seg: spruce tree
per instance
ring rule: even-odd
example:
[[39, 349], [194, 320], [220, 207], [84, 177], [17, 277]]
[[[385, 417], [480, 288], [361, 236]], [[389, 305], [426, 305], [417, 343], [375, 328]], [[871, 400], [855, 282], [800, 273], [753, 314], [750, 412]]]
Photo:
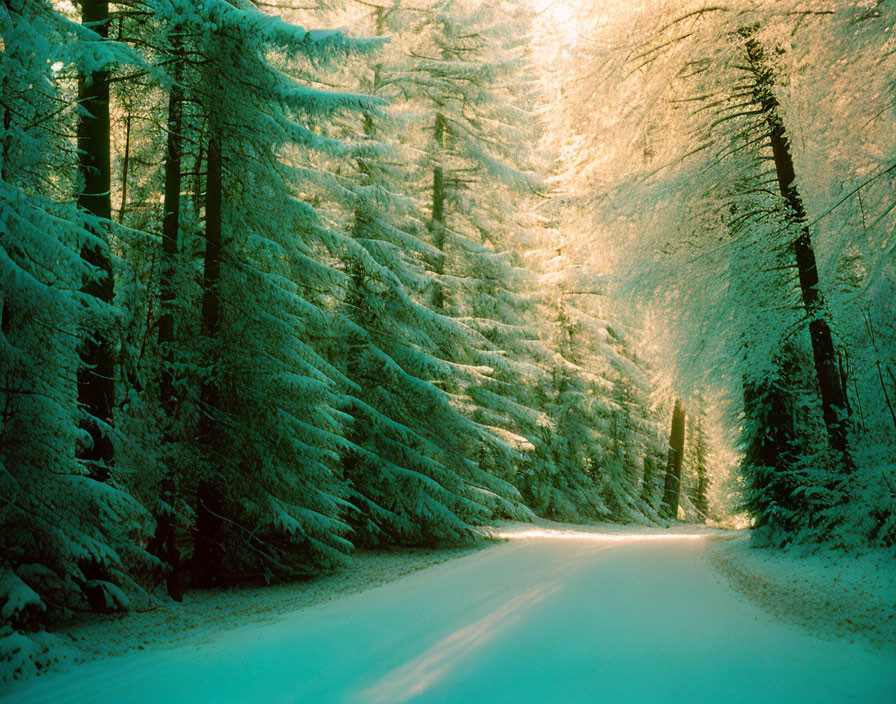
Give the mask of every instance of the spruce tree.
[[72, 195], [75, 184], [64, 178], [54, 181], [51, 176], [78, 171], [62, 147], [67, 118], [59, 106], [66, 101], [58, 86], [59, 74], [76, 75], [80, 61], [107, 66], [128, 54], [119, 47], [109, 46], [97, 33], [68, 21], [45, 2], [10, 2], [0, 10], [0, 27], [4, 48], [0, 61], [4, 133], [0, 187], [2, 274], [2, 343], [0, 397], [0, 492], [6, 498], [0, 514], [0, 530], [4, 536], [2, 554], [2, 600], [5, 618], [18, 628], [35, 628], [45, 621], [49, 610], [94, 608], [106, 611], [124, 607], [143, 592], [133, 578], [146, 568], [148, 557], [132, 539], [147, 533], [150, 517], [113, 477], [105, 474], [107, 457], [81, 461], [77, 448], [90, 447], [92, 439], [80, 423], [91, 410], [79, 408], [80, 342], [107, 328], [115, 312], [112, 303], [81, 287], [99, 273], [82, 255], [86, 251], [109, 253], [98, 234], [110, 225], [107, 220], [77, 208]]

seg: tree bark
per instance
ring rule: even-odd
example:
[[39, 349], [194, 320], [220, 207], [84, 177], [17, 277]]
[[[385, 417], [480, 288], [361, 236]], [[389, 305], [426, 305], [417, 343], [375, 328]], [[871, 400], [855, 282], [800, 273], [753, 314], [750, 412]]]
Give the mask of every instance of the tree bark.
[[[183, 92], [179, 84], [182, 77], [182, 62], [177, 62], [174, 71], [174, 82], [169, 93], [167, 151], [165, 164], [164, 213], [162, 233], [162, 262], [160, 278], [160, 316], [158, 326], [158, 342], [163, 361], [160, 383], [161, 407], [166, 419], [165, 434], [166, 445], [173, 441], [172, 425], [178, 414], [178, 399], [174, 384], [174, 306], [176, 298], [174, 279], [179, 254], [179, 224], [181, 205], [182, 175], [182, 150]], [[160, 485], [160, 495], [166, 507], [156, 515], [156, 555], [169, 566], [166, 581], [169, 595], [178, 602], [182, 599], [180, 576], [180, 556], [175, 543], [175, 533], [172, 513], [176, 495], [176, 490], [170, 471], [166, 471]], [[174, 53], [179, 53], [178, 41], [175, 35]]]
[[[440, 278], [445, 272], [445, 216], [444, 212], [445, 198], [444, 169], [440, 164], [433, 168], [431, 227], [433, 233], [434, 245], [442, 254], [434, 264], [434, 270], [437, 275], [433, 300], [433, 305], [436, 310], [444, 310], [445, 300], [443, 287]], [[445, 119], [442, 114], [437, 113], [435, 123], [435, 139], [440, 148], [444, 145], [446, 133]]]
[[[3, 111], [3, 121], [4, 137], [2, 141], [2, 153], [0, 153], [0, 179], [5, 183], [9, 181], [10, 175], [10, 167], [9, 163], [12, 145], [12, 112], [7, 105]], [[12, 315], [8, 300], [8, 296], [0, 294], [0, 331], [5, 337], [11, 329]], [[9, 76], [5, 74], [0, 89], [3, 94], [7, 94], [8, 88]], [[9, 0], [1, 0], [8, 13], [12, 11]]]
[[205, 158], [204, 150], [205, 146], [204, 134], [201, 132], [197, 135], [198, 149], [194, 157], [193, 168], [192, 203], [194, 214], [198, 221], [202, 212], [203, 204], [202, 171]]
[[643, 457], [643, 470], [641, 486], [640, 498], [647, 503], [652, 506], [655, 495], [656, 466], [653, 456], [648, 453]]
[[207, 151], [206, 229], [203, 275], [203, 291], [201, 315], [201, 332], [204, 337], [215, 339], [219, 330], [220, 303], [219, 294], [219, 283], [221, 267], [222, 243], [222, 224], [223, 176], [221, 146], [218, 136], [213, 132], [208, 140]]
[[[82, 111], [77, 130], [80, 165], [84, 186], [77, 199], [78, 206], [96, 216], [107, 220], [111, 219], [111, 189], [109, 74], [106, 69], [79, 76], [78, 99]], [[90, 476], [99, 481], [108, 480], [113, 460], [113, 447], [110, 439], [101, 426], [112, 423], [114, 400], [114, 362], [112, 346], [108, 330], [89, 330], [83, 346], [77, 383], [79, 402], [91, 419], [82, 423], [82, 428], [88, 432], [92, 441], [90, 447], [83, 449], [79, 456], [88, 465]], [[107, 231], [101, 226], [91, 232], [101, 242], [89, 242], [82, 247], [81, 257], [91, 268], [99, 269], [100, 277], [92, 276], [82, 285], [82, 292], [106, 305], [113, 302], [114, 286]], [[108, 37], [108, 2], [104, 0], [82, 0], [82, 22], [102, 37]]]
[[830, 446], [841, 459], [844, 469], [851, 470], [853, 465], [849, 444], [848, 404], [839, 372], [838, 362], [823, 296], [819, 288], [819, 279], [815, 255], [803, 202], [795, 182], [795, 171], [789, 141], [779, 109], [780, 105], [774, 93], [774, 75], [766, 57], [764, 48], [754, 36], [755, 28], [745, 28], [741, 33], [746, 40], [745, 47], [748, 63], [755, 80], [753, 88], [754, 98], [760, 107], [769, 132], [779, 191], [790, 212], [792, 219], [799, 229], [799, 234], [792, 246], [797, 267], [803, 306], [810, 321], [809, 328], [816, 377], [820, 392], [824, 419]]
[[[8, 182], [10, 175], [9, 163], [12, 143], [12, 135], [11, 131], [12, 123], [12, 111], [6, 106], [3, 111], [3, 121], [4, 137], [2, 143], [2, 155], [0, 155], [0, 178], [4, 182]], [[0, 90], [7, 95], [8, 85], [8, 76], [4, 76]], [[8, 3], [4, 3], [7, 7], [9, 11]]]
[[670, 448], [667, 462], [662, 509], [667, 517], [673, 519], [677, 518], [680, 493], [685, 429], [685, 410], [680, 400], [676, 400], [673, 411], [669, 443]]
[[[223, 170], [220, 137], [212, 127], [207, 148], [206, 237], [203, 272], [203, 292], [201, 314], [201, 335], [209, 351], [217, 345], [220, 325], [220, 300], [219, 283], [221, 267], [222, 239]], [[206, 588], [216, 585], [220, 578], [223, 557], [222, 492], [215, 478], [200, 481], [197, 487], [197, 518], [194, 536], [194, 551], [192, 565], [192, 579], [196, 586]], [[214, 453], [216, 442], [216, 415], [220, 405], [217, 381], [210, 372], [201, 383], [200, 398], [199, 440]]]
[[169, 93], [167, 151], [165, 166], [164, 214], [162, 233], [162, 262], [160, 278], [160, 315], [158, 327], [158, 341], [164, 361], [160, 385], [160, 393], [162, 408], [168, 420], [173, 418], [177, 410], [177, 402], [172, 371], [174, 338], [174, 305], [176, 298], [174, 279], [179, 251], [179, 225], [181, 205], [182, 175], [182, 148], [183, 96], [179, 82], [181, 78], [180, 63], [175, 69], [174, 83]]

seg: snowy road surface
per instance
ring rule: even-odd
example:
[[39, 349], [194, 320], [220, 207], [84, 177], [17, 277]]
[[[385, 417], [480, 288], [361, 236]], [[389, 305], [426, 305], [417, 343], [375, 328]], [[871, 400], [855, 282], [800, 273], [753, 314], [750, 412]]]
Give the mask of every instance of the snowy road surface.
[[726, 584], [708, 564], [706, 538], [661, 534], [664, 538], [639, 540], [635, 536], [555, 534], [540, 536], [537, 532], [370, 590], [303, 610], [274, 623], [236, 628], [210, 644], [144, 651], [83, 665], [20, 685], [1, 702], [145, 704], [259, 702], [264, 704], [338, 702], [361, 704], [416, 702], [496, 703], [507, 702], [659, 702], [706, 703], [896, 702], [896, 666], [891, 652], [872, 650], [844, 639], [823, 639], [776, 620]]

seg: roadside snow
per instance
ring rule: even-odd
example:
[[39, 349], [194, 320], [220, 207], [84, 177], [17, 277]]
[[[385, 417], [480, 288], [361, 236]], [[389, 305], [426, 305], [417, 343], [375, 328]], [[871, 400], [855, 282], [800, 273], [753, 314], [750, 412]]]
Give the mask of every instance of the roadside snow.
[[421, 569], [474, 552], [481, 547], [441, 549], [405, 549], [393, 551], [360, 551], [354, 554], [351, 567], [303, 581], [269, 586], [242, 587], [218, 591], [187, 591], [181, 604], [166, 600], [152, 610], [114, 615], [87, 614], [74, 622], [58, 626], [53, 634], [43, 632], [26, 636], [18, 633], [0, 634], [0, 694], [5, 680], [16, 679], [23, 680], [81, 662], [111, 657], [152, 648], [164, 648], [187, 644], [198, 645], [212, 642], [229, 630], [249, 625], [274, 622], [301, 609], [384, 584]]
[[[726, 540], [714, 541], [711, 556], [712, 562], [737, 590], [756, 600], [761, 606], [782, 620], [798, 624], [812, 632], [828, 638], [840, 637], [892, 651], [896, 671], [896, 567], [893, 550], [856, 555], [822, 548], [814, 552], [751, 548], [748, 534], [731, 534]], [[896, 703], [896, 690], [892, 699]]]

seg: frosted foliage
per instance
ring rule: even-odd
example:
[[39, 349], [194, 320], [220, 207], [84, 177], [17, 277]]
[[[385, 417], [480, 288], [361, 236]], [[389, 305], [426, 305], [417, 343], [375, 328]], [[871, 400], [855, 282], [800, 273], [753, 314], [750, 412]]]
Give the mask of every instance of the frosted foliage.
[[[267, 43], [276, 40], [307, 51], [317, 60], [324, 58], [313, 45], [316, 40], [297, 31], [291, 40], [280, 23], [255, 13], [233, 26], [241, 28], [237, 35], [215, 29], [204, 34], [204, 50], [212, 65], [198, 69], [192, 89], [214, 117], [211, 125], [221, 140], [224, 162], [223, 228], [227, 235], [222, 253], [221, 278], [217, 293], [221, 309], [220, 332], [200, 341], [201, 377], [217, 388], [218, 407], [199, 409], [215, 423], [202, 472], [196, 479], [210, 483], [220, 494], [228, 521], [223, 528], [225, 573], [280, 577], [342, 560], [351, 545], [342, 536], [348, 527], [339, 519], [343, 511], [334, 465], [342, 442], [334, 397], [341, 377], [307, 341], [328, 335], [329, 317], [309, 294], [313, 288], [337, 285], [342, 276], [317, 259], [319, 235], [325, 235], [313, 210], [294, 198], [276, 154], [289, 140], [330, 154], [343, 151], [343, 144], [319, 136], [301, 125], [296, 110], [310, 114], [360, 106], [358, 101], [327, 92], [305, 91], [266, 62]], [[277, 33], [249, 31], [248, 27], [269, 21]], [[243, 17], [224, 14], [221, 20], [225, 27]], [[247, 129], [264, 123], [273, 129]], [[340, 44], [340, 34], [329, 38]]]
[[[612, 298], [632, 302], [632, 319], [653, 320], [652, 359], [661, 360], [660, 372], [682, 393], [692, 397], [707, 389], [723, 398], [722, 416], [732, 437], [743, 431], [744, 472], [751, 473], [750, 444], [769, 432], [751, 414], [759, 408], [747, 397], [781, 375], [782, 349], [792, 350], [796, 367], [810, 370], [793, 376], [786, 403], [800, 415], [788, 447], [795, 453], [786, 470], [795, 476], [785, 492], [801, 505], [773, 541], [828, 540], [841, 544], [894, 542], [893, 424], [892, 327], [893, 218], [893, 8], [885, 3], [830, 3], [824, 6], [794, 2], [634, 3], [583, 3], [576, 13], [581, 41], [567, 42], [548, 36], [536, 39], [537, 51], [551, 60], [541, 75], [542, 91], [549, 100], [545, 144], [560, 156], [563, 186], [580, 208], [579, 222], [600, 240]], [[821, 313], [831, 324], [854, 431], [850, 440], [856, 466], [848, 480], [837, 458], [825, 455], [820, 402], [794, 250], [804, 228], [781, 193], [769, 139], [768, 111], [757, 98], [757, 80], [769, 87], [794, 160], [794, 187], [801, 198], [827, 308]], [[764, 51], [764, 75], [747, 58], [752, 46]], [[775, 524], [766, 513], [776, 507], [752, 508], [759, 524]], [[753, 487], [762, 494], [765, 478]]]
[[[375, 33], [391, 32], [392, 39], [375, 65], [358, 69], [360, 83], [376, 95], [386, 97], [398, 118], [371, 113], [346, 128], [380, 144], [381, 154], [359, 159], [360, 184], [342, 209], [332, 201], [347, 193], [306, 169], [307, 188], [332, 204], [328, 214], [347, 228], [367, 252], [351, 254], [345, 264], [351, 282], [345, 301], [350, 321], [345, 372], [363, 391], [345, 400], [354, 423], [349, 438], [358, 446], [343, 465], [362, 512], [356, 520], [367, 540], [420, 540], [420, 532], [451, 537], [419, 496], [433, 495], [443, 507], [458, 492], [475, 503], [453, 503], [469, 520], [496, 511], [501, 515], [520, 515], [519, 499], [507, 481], [525, 493], [535, 486], [565, 507], [563, 515], [580, 520], [596, 515], [616, 515], [601, 502], [595, 480], [599, 468], [582, 476], [577, 452], [552, 451], [547, 445], [564, 443], [547, 412], [563, 414], [563, 408], [588, 401], [584, 392], [563, 404], [546, 406], [559, 360], [541, 337], [537, 282], [522, 252], [539, 237], [537, 219], [529, 216], [534, 180], [523, 173], [534, 156], [520, 149], [535, 139], [529, 85], [510, 85], [512, 72], [525, 64], [520, 39], [526, 32], [525, 17], [502, 18], [483, 7], [436, 3], [415, 8], [398, 5], [386, 11], [364, 10], [326, 16], [329, 23], [351, 22]], [[434, 215], [433, 170], [443, 173], [442, 217]], [[440, 303], [436, 311], [426, 309], [395, 286], [400, 281], [418, 301], [433, 300], [433, 283], [438, 282]], [[601, 440], [601, 433], [583, 433], [578, 453]], [[506, 176], [515, 170], [520, 177], [494, 179], [497, 158], [503, 160]], [[427, 155], [415, 164], [409, 147], [417, 145]], [[413, 164], [411, 170], [394, 167], [402, 158]], [[552, 500], [530, 505], [544, 513]], [[434, 131], [443, 129], [441, 141], [432, 142]], [[591, 499], [572, 495], [590, 492]]]
[[[111, 312], [78, 293], [82, 278], [92, 275], [77, 253], [92, 236], [84, 227], [85, 217], [73, 208], [37, 194], [54, 165], [59, 119], [35, 119], [51, 115], [55, 92], [51, 83], [49, 50], [59, 39], [56, 20], [47, 4], [35, 1], [19, 13], [4, 11], [0, 16], [0, 29], [5, 47], [0, 62], [3, 113], [7, 115], [0, 186], [0, 285], [2, 310], [0, 408], [0, 493], [5, 498], [0, 513], [0, 531], [3, 535], [2, 620], [23, 626], [41, 619], [49, 606], [82, 609], [109, 590], [126, 598], [118, 585], [133, 593], [139, 592], [130, 575], [143, 561], [142, 553], [132, 540], [146, 528], [145, 511], [118, 484], [103, 485], [89, 478], [75, 457], [78, 446], [90, 440], [78, 432], [77, 423], [82, 413], [75, 401], [78, 339], [86, 323], [108, 320]], [[118, 608], [119, 598], [106, 607]]]

